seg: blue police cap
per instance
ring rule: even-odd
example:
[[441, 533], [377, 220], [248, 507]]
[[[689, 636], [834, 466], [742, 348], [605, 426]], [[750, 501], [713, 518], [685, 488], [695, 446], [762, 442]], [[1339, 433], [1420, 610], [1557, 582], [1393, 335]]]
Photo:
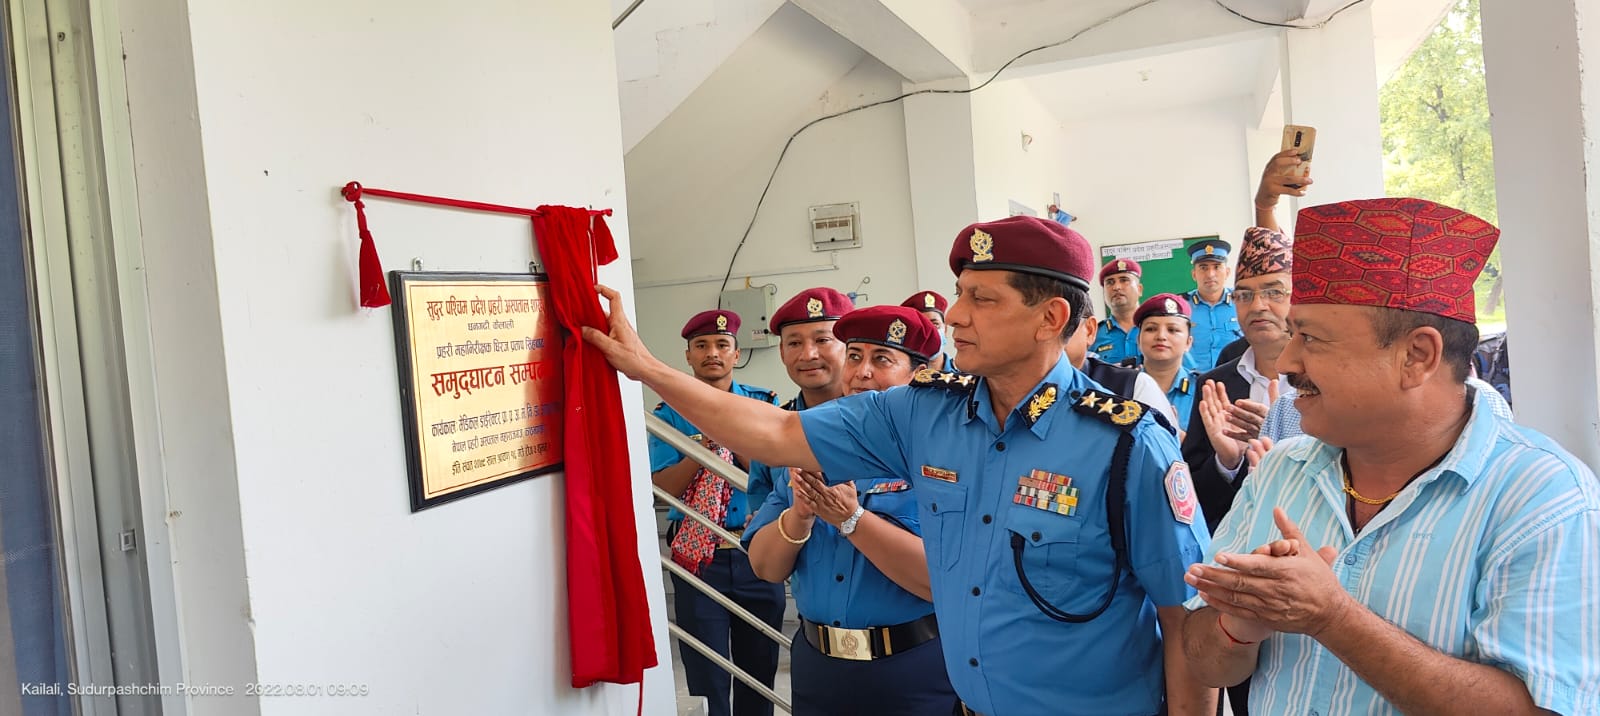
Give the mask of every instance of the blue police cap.
[[1231, 251], [1231, 245], [1225, 241], [1218, 239], [1209, 239], [1195, 243], [1187, 249], [1192, 263], [1198, 263], [1202, 261], [1211, 260], [1225, 262]]

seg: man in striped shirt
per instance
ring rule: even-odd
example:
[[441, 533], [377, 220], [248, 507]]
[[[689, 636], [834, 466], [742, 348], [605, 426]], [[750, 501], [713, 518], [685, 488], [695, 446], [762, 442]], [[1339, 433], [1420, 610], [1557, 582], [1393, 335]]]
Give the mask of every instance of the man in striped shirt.
[[1251, 712], [1321, 716], [1397, 713], [1600, 713], [1600, 485], [1588, 468], [1549, 439], [1494, 414], [1488, 395], [1465, 382], [1476, 337], [1472, 284], [1500, 233], [1486, 222], [1458, 210], [1415, 199], [1379, 199], [1303, 209], [1296, 228], [1291, 342], [1278, 363], [1296, 388], [1306, 436], [1288, 439], [1268, 453], [1213, 537], [1213, 564], [1192, 566], [1188, 581], [1199, 590], [1183, 626], [1185, 651], [1198, 677], [1217, 686], [1252, 678]]

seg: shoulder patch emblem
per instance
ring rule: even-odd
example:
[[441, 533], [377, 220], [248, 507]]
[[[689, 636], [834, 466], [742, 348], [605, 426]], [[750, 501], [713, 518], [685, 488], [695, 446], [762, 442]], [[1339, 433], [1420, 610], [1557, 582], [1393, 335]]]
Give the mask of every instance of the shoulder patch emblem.
[[1084, 392], [1080, 400], [1075, 403], [1073, 408], [1080, 413], [1091, 416], [1125, 430], [1135, 425], [1148, 410], [1148, 407], [1139, 402], [1096, 390], [1089, 390]]
[[1164, 479], [1165, 486], [1171, 509], [1176, 520], [1185, 524], [1193, 524], [1198, 508], [1192, 481], [1187, 464], [1182, 461], [1174, 461]]

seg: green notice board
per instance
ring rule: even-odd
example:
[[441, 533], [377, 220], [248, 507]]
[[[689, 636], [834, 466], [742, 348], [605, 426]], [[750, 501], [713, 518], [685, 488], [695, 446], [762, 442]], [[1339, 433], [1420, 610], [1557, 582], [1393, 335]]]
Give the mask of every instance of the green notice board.
[[1117, 258], [1130, 259], [1139, 262], [1142, 272], [1143, 298], [1148, 298], [1160, 293], [1184, 294], [1195, 289], [1188, 252], [1189, 247], [1199, 242], [1219, 238], [1214, 235], [1170, 240], [1163, 240], [1105, 246], [1101, 248], [1101, 266]]

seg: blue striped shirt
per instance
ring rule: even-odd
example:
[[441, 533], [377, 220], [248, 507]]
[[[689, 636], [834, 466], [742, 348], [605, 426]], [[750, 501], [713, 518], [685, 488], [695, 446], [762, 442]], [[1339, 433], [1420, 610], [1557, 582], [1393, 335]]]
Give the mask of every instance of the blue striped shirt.
[[[1246, 482], [1214, 537], [1212, 559], [1220, 552], [1245, 553], [1278, 537], [1271, 510], [1282, 506], [1315, 546], [1334, 546], [1340, 553], [1332, 568], [1345, 589], [1369, 609], [1445, 655], [1500, 668], [1524, 681], [1537, 706], [1563, 714], [1600, 713], [1600, 487], [1590, 470], [1548, 438], [1494, 415], [1489, 391], [1478, 390], [1467, 426], [1443, 461], [1408, 486], [1356, 536], [1348, 523], [1338, 449], [1309, 437], [1292, 438], [1273, 449]], [[1296, 634], [1276, 634], [1263, 642], [1251, 685], [1250, 711], [1271, 714], [1391, 714], [1399, 711], [1312, 638]], [[1205, 604], [1196, 596], [1186, 606], [1196, 610]]]

